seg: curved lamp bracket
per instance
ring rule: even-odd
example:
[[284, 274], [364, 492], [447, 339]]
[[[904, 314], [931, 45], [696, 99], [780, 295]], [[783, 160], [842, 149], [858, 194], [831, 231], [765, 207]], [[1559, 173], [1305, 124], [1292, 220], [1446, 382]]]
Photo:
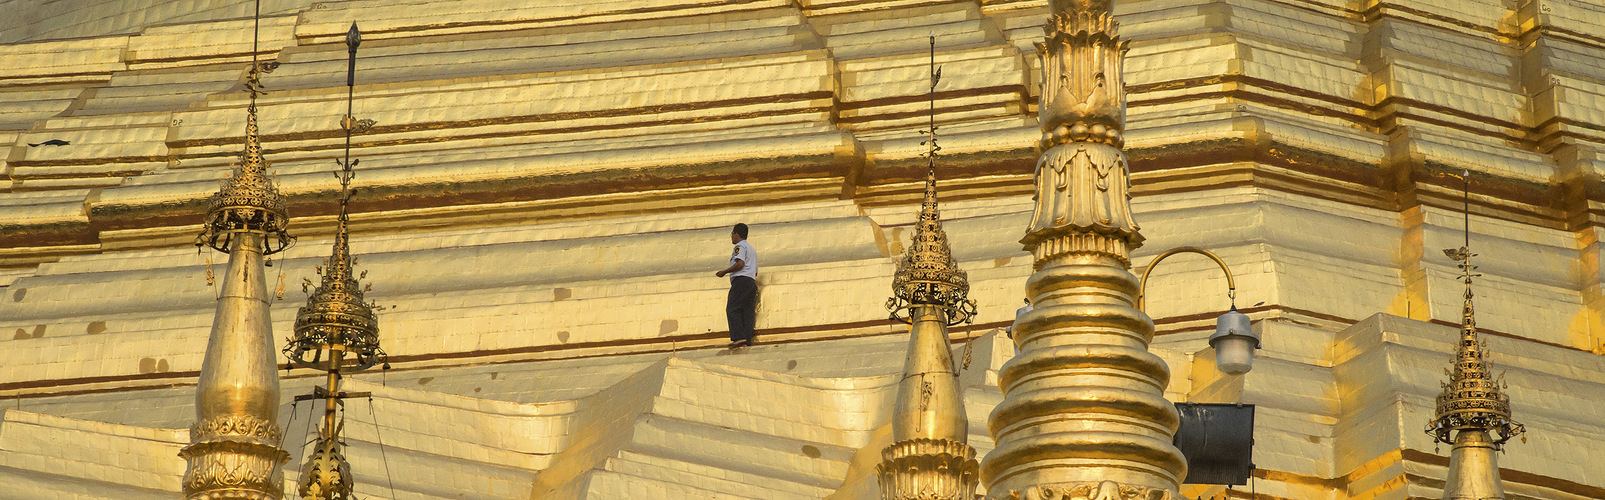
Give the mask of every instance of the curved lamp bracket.
[[1228, 287], [1228, 297], [1231, 302], [1231, 308], [1235, 311], [1235, 283], [1231, 272], [1223, 260], [1210, 251], [1198, 247], [1188, 246], [1183, 246], [1168, 250], [1160, 254], [1150, 262], [1141, 277], [1137, 299], [1137, 309], [1145, 311], [1146, 284], [1150, 274], [1160, 261], [1172, 255], [1183, 253], [1193, 253], [1205, 256], [1217, 263], [1226, 275]]

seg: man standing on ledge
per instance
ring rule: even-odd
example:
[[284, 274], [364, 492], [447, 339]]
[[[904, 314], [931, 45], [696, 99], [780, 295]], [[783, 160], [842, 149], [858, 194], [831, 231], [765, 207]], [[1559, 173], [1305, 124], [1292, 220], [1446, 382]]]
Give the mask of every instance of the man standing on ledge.
[[742, 347], [751, 345], [754, 336], [755, 314], [757, 288], [755, 280], [758, 267], [754, 249], [746, 240], [749, 233], [748, 225], [739, 223], [734, 226], [730, 236], [734, 247], [728, 267], [715, 273], [719, 277], [730, 276], [731, 287], [728, 295], [726, 311], [731, 341], [730, 347]]

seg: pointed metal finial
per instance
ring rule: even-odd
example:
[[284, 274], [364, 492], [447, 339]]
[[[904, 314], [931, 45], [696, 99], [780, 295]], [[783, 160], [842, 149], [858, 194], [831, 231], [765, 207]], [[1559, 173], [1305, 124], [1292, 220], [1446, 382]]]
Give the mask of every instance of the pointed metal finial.
[[[287, 234], [288, 216], [285, 204], [267, 171], [269, 165], [263, 156], [257, 118], [257, 96], [264, 93], [260, 76], [277, 68], [277, 63], [262, 64], [258, 59], [259, 28], [253, 30], [252, 64], [244, 85], [249, 95], [244, 149], [240, 161], [210, 200], [202, 231], [195, 241], [197, 246], [208, 246], [222, 252], [229, 252], [237, 234], [250, 232], [266, 235], [263, 254], [270, 255], [292, 246], [295, 238]], [[260, 7], [258, 2], [255, 26], [259, 26]]]
[[[373, 305], [365, 300], [364, 293], [370, 289], [359, 281], [368, 273], [353, 270], [358, 260], [350, 254], [349, 205], [354, 191], [350, 186], [358, 160], [350, 158], [351, 136], [359, 132], [357, 124], [368, 120], [357, 121], [351, 115], [354, 98], [354, 70], [360, 33], [354, 22], [348, 36], [348, 108], [341, 124], [346, 133], [344, 159], [335, 161], [342, 169], [335, 174], [340, 184], [335, 236], [331, 254], [318, 269], [322, 277], [320, 284], [311, 292], [307, 304], [298, 311], [295, 323], [295, 335], [283, 351], [292, 364], [325, 371], [328, 375], [328, 386], [316, 388], [313, 394], [298, 396], [297, 400], [324, 399], [325, 415], [315, 451], [304, 466], [299, 483], [299, 491], [303, 498], [323, 500], [343, 500], [351, 498], [354, 485], [344, 453], [336, 412], [341, 400], [368, 394], [342, 392], [339, 386], [344, 374], [363, 370], [384, 362], [388, 358], [379, 345], [377, 317]], [[347, 355], [354, 357], [351, 366], [347, 366]]]
[[[364, 287], [354, 275], [355, 258], [350, 254], [349, 233], [349, 205], [353, 191], [349, 184], [354, 177], [354, 168], [360, 161], [350, 157], [352, 127], [345, 127], [346, 137], [344, 160], [335, 162], [342, 167], [336, 175], [340, 182], [335, 237], [331, 255], [319, 269], [322, 278], [320, 284], [309, 297], [307, 305], [298, 312], [295, 328], [296, 336], [283, 351], [293, 362], [301, 366], [318, 369], [341, 369], [338, 365], [325, 364], [321, 358], [321, 350], [337, 344], [344, 348], [332, 350], [329, 356], [337, 358], [349, 353], [356, 357], [356, 365], [346, 369], [352, 371], [365, 369], [383, 361], [385, 355], [378, 342], [377, 316], [363, 297]], [[361, 38], [354, 22], [346, 40], [351, 48], [348, 67], [354, 68], [356, 56], [355, 49]], [[352, 121], [351, 114], [354, 98], [354, 78], [348, 78], [348, 106], [343, 125]]]
[[1463, 188], [1464, 246], [1457, 248], [1444, 250], [1445, 255], [1459, 263], [1465, 288], [1460, 339], [1450, 379], [1436, 400], [1436, 416], [1425, 431], [1440, 443], [1453, 444], [1453, 432], [1459, 430], [1479, 430], [1496, 434], [1494, 445], [1499, 445], [1524, 432], [1524, 426], [1511, 420], [1508, 396], [1502, 392], [1497, 379], [1493, 376], [1485, 359], [1483, 343], [1479, 337], [1475, 321], [1473, 284], [1476, 266], [1471, 263], [1476, 254], [1471, 251], [1469, 236], [1469, 171], [1462, 174]]
[[1443, 498], [1449, 500], [1465, 498], [1505, 498], [1496, 455], [1504, 442], [1524, 433], [1524, 425], [1512, 421], [1509, 399], [1502, 391], [1502, 377], [1494, 378], [1485, 359], [1486, 344], [1480, 339], [1476, 328], [1472, 285], [1476, 276], [1471, 259], [1476, 255], [1470, 249], [1469, 170], [1461, 174], [1463, 185], [1464, 244], [1461, 248], [1443, 250], [1448, 257], [1459, 262], [1465, 286], [1461, 331], [1452, 370], [1446, 370], [1450, 380], [1442, 385], [1442, 393], [1436, 398], [1435, 417], [1424, 429], [1436, 442], [1452, 445], [1448, 473], [1443, 490]]
[[348, 87], [354, 86], [355, 55], [361, 42], [361, 34], [355, 22], [353, 22], [347, 33], [345, 41], [348, 48], [348, 74], [347, 83]]
[[346, 35], [345, 41], [348, 47], [348, 51], [353, 54], [355, 53], [361, 42], [361, 33], [355, 21], [354, 20]]
[[951, 351], [947, 326], [970, 321], [975, 313], [975, 302], [967, 299], [968, 285], [966, 276], [952, 256], [937, 210], [935, 162], [939, 150], [934, 121], [935, 88], [941, 75], [934, 62], [935, 35], [931, 36], [931, 120], [929, 133], [928, 167], [924, 197], [911, 246], [903, 253], [893, 281], [894, 296], [887, 301], [892, 319], [911, 324], [906, 359], [892, 418], [894, 442], [882, 450], [883, 461], [877, 466], [883, 500], [967, 499], [973, 497], [979, 481], [979, 465], [974, 448], [967, 445], [968, 423]]
[[921, 132], [928, 135], [928, 169], [921, 209], [912, 238], [912, 243], [899, 262], [893, 284], [894, 296], [886, 302], [893, 320], [905, 323], [912, 323], [913, 308], [923, 305], [934, 305], [947, 311], [946, 324], [955, 325], [970, 321], [975, 313], [975, 303], [967, 298], [969, 287], [966, 273], [957, 266], [940, 219], [937, 198], [935, 162], [941, 148], [937, 144], [937, 127], [934, 122], [935, 89], [939, 78], [940, 69], [935, 64], [935, 35], [931, 39], [930, 71], [932, 75], [930, 93], [930, 129]]

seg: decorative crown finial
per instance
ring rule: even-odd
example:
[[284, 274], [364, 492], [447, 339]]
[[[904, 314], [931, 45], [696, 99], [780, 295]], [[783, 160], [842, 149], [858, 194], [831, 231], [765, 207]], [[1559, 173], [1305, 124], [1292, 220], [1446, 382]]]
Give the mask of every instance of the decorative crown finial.
[[[294, 327], [295, 334], [283, 351], [293, 364], [326, 371], [329, 375], [328, 387], [320, 387], [310, 396], [299, 396], [297, 400], [321, 398], [325, 400], [325, 420], [314, 452], [303, 467], [299, 490], [303, 498], [322, 500], [346, 500], [352, 498], [353, 483], [349, 464], [346, 460], [334, 409], [340, 399], [367, 395], [343, 392], [338, 388], [342, 374], [366, 369], [385, 361], [387, 356], [379, 344], [376, 306], [365, 301], [365, 288], [360, 281], [367, 273], [356, 274], [354, 268], [358, 261], [350, 254], [349, 205], [354, 192], [350, 185], [358, 161], [350, 157], [351, 137], [361, 131], [357, 125], [362, 122], [371, 127], [372, 120], [355, 120], [351, 114], [354, 97], [354, 69], [360, 34], [354, 22], [348, 36], [348, 109], [341, 122], [346, 138], [344, 159], [335, 161], [342, 169], [335, 174], [340, 183], [339, 205], [332, 253], [318, 269], [323, 279], [311, 292], [307, 304], [298, 311]], [[353, 366], [345, 367], [346, 355], [355, 357]], [[303, 288], [312, 285], [308, 279]]]
[[345, 41], [348, 47], [348, 51], [354, 54], [361, 42], [361, 34], [356, 23], [354, 20], [346, 35]]
[[1501, 391], [1502, 382], [1493, 376], [1484, 356], [1484, 346], [1476, 329], [1472, 286], [1476, 267], [1470, 261], [1476, 255], [1470, 251], [1469, 228], [1469, 170], [1461, 176], [1465, 184], [1464, 197], [1465, 242], [1462, 247], [1444, 250], [1445, 255], [1459, 263], [1465, 288], [1461, 332], [1453, 369], [1448, 371], [1450, 381], [1442, 385], [1443, 391], [1436, 399], [1435, 417], [1424, 430], [1437, 441], [1446, 444], [1453, 444], [1453, 432], [1459, 430], [1480, 430], [1495, 435], [1495, 444], [1501, 444], [1524, 432], [1524, 425], [1512, 421], [1508, 396]]
[[893, 320], [910, 324], [909, 309], [919, 305], [930, 305], [942, 307], [948, 311], [948, 323], [952, 325], [967, 322], [975, 315], [975, 303], [967, 298], [969, 287], [967, 276], [954, 259], [938, 211], [935, 164], [940, 150], [934, 118], [935, 89], [940, 80], [941, 70], [935, 64], [934, 52], [935, 38], [933, 34], [930, 39], [931, 47], [930, 78], [930, 129], [920, 132], [930, 136], [922, 145], [928, 145], [927, 157], [928, 169], [923, 200], [910, 247], [905, 251], [898, 265], [892, 287], [895, 295], [886, 302]]
[[[298, 311], [295, 326], [295, 336], [283, 350], [292, 362], [309, 368], [326, 369], [321, 360], [322, 349], [337, 345], [343, 346], [343, 352], [356, 356], [354, 371], [368, 368], [384, 360], [385, 355], [378, 342], [378, 325], [373, 306], [365, 301], [363, 294], [365, 290], [359, 280], [367, 274], [356, 275], [354, 268], [357, 260], [350, 255], [349, 230], [349, 203], [355, 191], [349, 185], [355, 174], [353, 169], [361, 161], [350, 158], [351, 137], [356, 131], [345, 123], [351, 121], [354, 80], [348, 77], [348, 111], [341, 123], [346, 131], [345, 159], [335, 161], [342, 169], [334, 175], [340, 180], [339, 209], [332, 252], [319, 269], [323, 279], [311, 292], [307, 304]], [[355, 48], [361, 41], [354, 22], [346, 40], [351, 49], [349, 66], [354, 74]]]
[[253, 30], [252, 66], [248, 72], [245, 85], [249, 98], [244, 149], [239, 163], [210, 200], [202, 231], [195, 242], [198, 247], [203, 245], [228, 253], [235, 233], [252, 232], [265, 234], [264, 254], [274, 254], [294, 244], [294, 238], [287, 233], [288, 215], [284, 201], [267, 172], [268, 163], [263, 156], [257, 119], [257, 96], [264, 93], [260, 75], [270, 72], [278, 66], [277, 62], [263, 64], [257, 60], [259, 30]]

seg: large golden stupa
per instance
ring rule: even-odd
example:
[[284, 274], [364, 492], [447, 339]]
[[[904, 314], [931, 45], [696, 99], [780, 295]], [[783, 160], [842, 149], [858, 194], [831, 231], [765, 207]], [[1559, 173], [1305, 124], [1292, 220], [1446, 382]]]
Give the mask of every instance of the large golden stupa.
[[[919, 499], [924, 484], [959, 485], [991, 500], [1605, 498], [1605, 72], [1605, 3], [1598, 0], [1123, 0], [929, 0], [347, 1], [0, 0], [0, 499], [296, 498], [304, 469], [368, 499], [882, 499], [882, 480]], [[1253, 477], [1239, 486], [1186, 484], [1171, 402], [1254, 404]], [[762, 260], [756, 346], [726, 349], [725, 280], [730, 227], [741, 221]], [[906, 324], [887, 320], [886, 294], [908, 249], [920, 247], [968, 293], [904, 303]], [[1263, 344], [1246, 375], [1221, 372], [1209, 339], [1218, 316], [1235, 304]], [[297, 322], [300, 309], [326, 301], [334, 278], [366, 335], [333, 342]], [[284, 357], [292, 338], [307, 354], [373, 344], [361, 373]], [[1233, 298], [1217, 263], [1195, 256], [1170, 259], [1137, 282], [1157, 255], [1182, 246], [1212, 250], [1236, 278]], [[940, 156], [919, 131], [940, 128]], [[1016, 325], [1022, 298], [1037, 303]], [[360, 24], [361, 53], [346, 38]]]

